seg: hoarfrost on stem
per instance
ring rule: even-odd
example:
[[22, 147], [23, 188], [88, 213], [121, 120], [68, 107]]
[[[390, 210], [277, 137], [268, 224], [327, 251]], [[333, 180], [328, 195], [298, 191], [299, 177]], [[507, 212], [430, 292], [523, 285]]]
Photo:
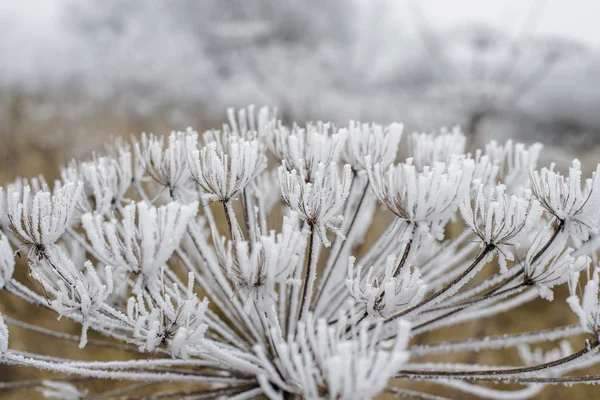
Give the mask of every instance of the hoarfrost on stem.
[[[600, 336], [599, 266], [589, 271], [591, 260], [597, 260], [599, 218], [598, 171], [581, 186], [581, 164], [576, 160], [566, 177], [551, 168], [536, 169], [540, 145], [494, 142], [465, 155], [466, 138], [458, 130], [413, 135], [401, 143], [402, 126], [351, 122], [346, 128], [322, 121], [287, 127], [272, 110], [228, 110], [228, 124], [200, 135], [191, 129], [163, 136], [144, 135], [130, 145], [120, 142], [88, 161], [70, 163], [52, 190], [43, 178], [19, 179], [0, 191], [0, 291], [50, 311], [81, 326], [80, 336], [53, 330], [7, 307], [0, 319], [0, 363], [32, 367], [86, 378], [75, 387], [60, 377], [37, 385], [46, 397], [80, 398], [89, 379], [108, 379], [153, 382], [186, 382], [199, 397], [294, 399], [371, 399], [384, 392], [428, 399], [427, 386], [410, 382], [428, 381], [485, 398], [531, 398], [549, 383], [599, 383], [600, 375], [573, 376], [569, 373], [599, 363]], [[492, 336], [465, 337], [455, 341], [432, 342], [428, 333], [447, 326], [489, 319], [541, 297], [549, 300], [542, 307], [556, 307], [553, 289], [567, 282], [572, 295], [566, 300], [580, 321], [576, 325], [540, 327], [535, 331]], [[7, 338], [10, 324], [56, 340], [78, 341], [81, 347], [107, 347], [123, 350], [118, 361], [99, 351], [97, 361], [60, 358], [13, 349]], [[524, 365], [493, 365], [425, 361], [421, 355], [448, 357], [460, 351], [503, 351], [517, 346]], [[574, 343], [546, 353], [528, 347], [558, 339]], [[15, 257], [27, 248], [27, 272], [35, 285], [25, 283]], [[121, 389], [91, 394], [97, 398], [111, 398], [140, 388], [136, 383]], [[527, 385], [516, 392], [480, 385], [486, 381]], [[189, 390], [175, 385], [156, 397], [186, 397]], [[396, 155], [408, 151], [409, 158], [397, 164]], [[12, 387], [33, 385], [27, 381], [11, 383]], [[581, 293], [580, 275], [588, 279]], [[501, 268], [490, 262], [496, 254]], [[390, 210], [379, 211], [377, 200]]]

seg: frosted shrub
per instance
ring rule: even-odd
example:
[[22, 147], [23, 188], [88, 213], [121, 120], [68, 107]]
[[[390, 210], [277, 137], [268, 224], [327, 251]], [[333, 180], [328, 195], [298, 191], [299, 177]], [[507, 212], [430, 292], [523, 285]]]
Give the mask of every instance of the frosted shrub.
[[[17, 181], [0, 191], [0, 290], [80, 324], [82, 333], [77, 337], [26, 322], [18, 315], [0, 315], [0, 362], [12, 366], [24, 366], [91, 379], [132, 380], [131, 385], [95, 394], [93, 398], [115, 398], [160, 382], [185, 382], [196, 389], [167, 389], [156, 396], [168, 398], [370, 399], [386, 392], [401, 397], [432, 399], [418, 380], [487, 398], [524, 398], [534, 396], [549, 384], [598, 383], [600, 376], [570, 374], [600, 362], [600, 317], [599, 286], [600, 266], [595, 265], [600, 212], [600, 169], [582, 182], [581, 164], [575, 159], [566, 177], [551, 167], [537, 169], [538, 144], [530, 147], [510, 141], [465, 154], [466, 140], [459, 130], [414, 135], [401, 142], [402, 124], [384, 126], [352, 122], [345, 128], [322, 122], [285, 126], [270, 110], [229, 112], [229, 124], [201, 135], [191, 129], [166, 136], [144, 135], [130, 145], [120, 142], [89, 161], [69, 164], [52, 186], [41, 178]], [[423, 334], [449, 326], [509, 312], [540, 297], [552, 301], [555, 287], [568, 283], [568, 301], [578, 325], [544, 326], [541, 330], [444, 342], [428, 342]], [[32, 330], [60, 340], [76, 340], [81, 347], [116, 347], [124, 351], [119, 360], [98, 359], [92, 362], [60, 358], [18, 350], [11, 346], [10, 326]], [[504, 350], [517, 348], [524, 365], [455, 364], [454, 353]], [[60, 377], [39, 382], [38, 391], [48, 398], [81, 399], [90, 389]], [[15, 254], [26, 251], [30, 283], [15, 278]], [[560, 347], [545, 353], [528, 345], [563, 339]], [[410, 157], [396, 164], [397, 151], [404, 145]], [[484, 386], [485, 382], [520, 384], [523, 388]], [[32, 386], [30, 381], [10, 383], [13, 388]], [[428, 355], [443, 357], [439, 362], [428, 361]], [[556, 299], [541, 312], [552, 312]]]

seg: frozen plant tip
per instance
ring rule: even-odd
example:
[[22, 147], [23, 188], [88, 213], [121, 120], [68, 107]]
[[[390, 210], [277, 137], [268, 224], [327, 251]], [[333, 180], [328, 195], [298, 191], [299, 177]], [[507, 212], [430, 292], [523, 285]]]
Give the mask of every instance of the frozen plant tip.
[[[272, 110], [228, 110], [228, 124], [200, 135], [191, 129], [163, 136], [145, 135], [128, 145], [121, 141], [87, 161], [70, 163], [52, 190], [42, 177], [10, 183], [0, 192], [0, 286], [3, 308], [0, 317], [0, 362], [11, 368], [28, 367], [46, 371], [45, 380], [1, 383], [0, 391], [32, 388], [47, 398], [131, 399], [158, 398], [309, 400], [366, 400], [388, 395], [407, 398], [433, 399], [430, 389], [436, 384], [452, 397], [533, 398], [549, 384], [600, 383], [600, 375], [582, 373], [600, 362], [599, 267], [587, 270], [598, 255], [598, 173], [581, 185], [581, 165], [575, 160], [566, 178], [553, 168], [536, 169], [539, 145], [528, 146], [510, 141], [465, 153], [466, 138], [458, 131], [413, 135], [403, 142], [401, 124], [381, 125], [352, 122], [346, 127], [324, 122], [287, 126]], [[505, 312], [497, 326], [529, 302], [540, 313], [562, 313], [570, 306], [580, 324], [556, 326], [553, 318], [541, 318], [534, 330], [488, 336], [479, 328]], [[45, 354], [33, 352], [20, 334], [23, 330], [44, 336], [58, 353], [64, 340], [79, 343], [81, 354]], [[14, 298], [46, 310], [70, 324], [53, 329], [26, 308], [3, 305]], [[456, 363], [458, 352], [503, 354], [517, 347], [522, 361], [487, 363], [470, 356]], [[558, 340], [572, 343], [546, 353], [536, 349]], [[130, 382], [115, 389], [96, 384], [95, 380]], [[463, 337], [445, 342], [445, 327], [459, 327], [451, 333]], [[567, 282], [571, 293], [566, 302], [557, 287]], [[403, 162], [396, 161], [397, 154], [409, 154]], [[463, 329], [462, 323], [472, 323], [476, 329]], [[79, 327], [79, 335], [71, 333], [72, 323]], [[581, 291], [580, 275], [588, 279]], [[29, 257], [17, 258], [26, 249]]]
[[223, 202], [227, 202], [237, 197], [241, 192], [264, 167], [265, 159], [259, 148], [256, 140], [246, 141], [236, 137], [229, 137], [227, 144], [227, 152], [216, 142], [212, 142], [201, 149], [191, 151], [192, 173], [193, 178], [204, 191], [204, 198]]
[[367, 124], [354, 121], [351, 121], [348, 128], [342, 128], [348, 137], [342, 151], [341, 157], [344, 161], [352, 166], [355, 171], [366, 170], [365, 157], [370, 155], [372, 163], [379, 163], [388, 164], [394, 162], [403, 131], [403, 125], [395, 123], [385, 127], [375, 124]]
[[431, 166], [426, 166], [419, 172], [412, 159], [408, 159], [406, 163], [395, 165], [390, 165], [387, 169], [380, 163], [373, 165], [370, 156], [366, 156], [367, 170], [372, 187], [378, 199], [403, 221], [426, 228], [437, 238], [441, 238], [443, 234], [443, 227], [455, 212], [459, 203], [467, 193], [471, 181], [474, 165], [472, 160], [462, 160], [454, 158], [446, 162], [436, 162]]
[[505, 186], [501, 185], [489, 190], [489, 195], [484, 195], [484, 185], [479, 185], [473, 203], [469, 198], [460, 204], [460, 211], [465, 223], [481, 241], [483, 246], [491, 246], [497, 251], [501, 268], [506, 271], [506, 260], [514, 261], [513, 249], [520, 247], [519, 238], [530, 231], [532, 227], [539, 222], [541, 211], [537, 201], [528, 194], [527, 198], [520, 198], [514, 195], [509, 197], [505, 194]]
[[348, 136], [348, 130], [336, 130], [333, 124], [321, 122], [315, 123], [307, 123], [306, 127], [302, 128], [295, 124], [291, 129], [280, 122], [271, 124], [272, 128], [265, 135], [270, 149], [279, 160], [285, 161], [285, 165], [288, 170], [295, 170], [309, 180], [320, 168], [321, 163], [326, 168], [330, 164], [338, 161], [345, 142]]
[[598, 220], [600, 213], [600, 167], [597, 168], [591, 179], [585, 180], [583, 188], [581, 182], [581, 163], [575, 159], [569, 169], [569, 176], [566, 177], [555, 171], [552, 166], [550, 169], [544, 168], [540, 171], [533, 171], [531, 175], [533, 192], [547, 212], [556, 218], [558, 223], [563, 224], [565, 230], [576, 237], [584, 240], [588, 238], [589, 234], [598, 232]]
[[293, 210], [299, 213], [316, 231], [322, 243], [326, 246], [330, 245], [326, 232], [326, 228], [333, 230], [337, 234], [342, 235], [336, 226], [342, 221], [343, 206], [349, 194], [350, 186], [352, 180], [351, 169], [348, 163], [343, 167], [341, 177], [338, 172], [337, 165], [333, 164], [328, 167], [321, 163], [314, 174], [314, 178], [307, 183], [304, 177], [295, 170], [289, 172], [283, 167], [279, 167], [279, 178], [282, 196], [285, 203]]
[[26, 185], [21, 189], [20, 185], [9, 185], [7, 192], [6, 209], [2, 210], [9, 222], [10, 231], [22, 244], [30, 247], [30, 257], [35, 256], [39, 258], [43, 257], [47, 247], [55, 244], [70, 224], [72, 216], [82, 190], [81, 182], [75, 183], [69, 182], [63, 185], [57, 182], [53, 192], [44, 189], [36, 191], [33, 195], [30, 185]]

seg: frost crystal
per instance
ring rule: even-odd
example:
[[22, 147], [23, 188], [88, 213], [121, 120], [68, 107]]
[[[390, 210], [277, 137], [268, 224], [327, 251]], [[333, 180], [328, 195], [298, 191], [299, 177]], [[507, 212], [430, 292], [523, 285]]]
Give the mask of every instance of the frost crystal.
[[0, 233], [0, 290], [8, 284], [12, 278], [14, 272], [15, 262], [14, 255], [7, 237]]
[[378, 270], [382, 268], [371, 267], [362, 279], [362, 265], [355, 269], [353, 258], [350, 262], [346, 284], [350, 294], [357, 304], [364, 306], [369, 315], [376, 318], [383, 318], [388, 317], [421, 301], [425, 294], [427, 286], [421, 277], [417, 268], [403, 267], [395, 277], [394, 272], [397, 265], [395, 256], [388, 256], [383, 274]]
[[422, 171], [418, 171], [411, 158], [405, 163], [390, 166], [386, 171], [381, 163], [373, 165], [368, 155], [366, 161], [368, 175], [374, 192], [379, 200], [383, 203], [399, 218], [412, 224], [422, 224], [430, 228], [433, 235], [438, 238], [443, 237], [443, 228], [445, 224], [452, 216], [465, 195], [470, 184], [474, 166], [473, 160], [462, 160], [454, 159], [447, 164], [442, 162], [435, 162], [432, 167], [425, 166]]
[[[432, 166], [438, 162], [448, 162], [452, 156], [460, 155], [464, 153], [466, 144], [466, 137], [459, 128], [455, 128], [450, 132], [444, 129], [439, 134], [417, 133], [413, 133], [410, 137], [410, 146], [411, 152], [414, 156], [413, 164], [419, 170], [427, 166]], [[378, 163], [374, 159], [373, 164]]]
[[114, 205], [120, 205], [125, 199], [125, 195], [131, 184], [133, 177], [131, 156], [131, 152], [120, 152], [117, 160], [110, 157], [95, 157], [93, 161], [80, 163], [79, 165], [73, 163], [67, 168], [63, 169], [62, 174], [64, 182], [80, 180], [84, 182], [84, 194], [86, 195], [81, 197], [81, 207], [84, 212], [108, 213]]
[[264, 156], [260, 151], [257, 140], [249, 141], [234, 136], [229, 138], [226, 143], [226, 151], [221, 144], [214, 141], [199, 150], [195, 149], [191, 151], [192, 167], [192, 176], [205, 193], [203, 197], [207, 199], [227, 202], [237, 197], [256, 175], [261, 172], [266, 162]]
[[[47, 296], [51, 296], [47, 300], [51, 308], [55, 310], [60, 316], [76, 315], [80, 318], [82, 326], [82, 334], [79, 347], [83, 348], [87, 342], [87, 331], [91, 324], [100, 316], [104, 306], [113, 289], [112, 272], [110, 266], [105, 268], [106, 283], [102, 281], [91, 262], [86, 262], [83, 270], [78, 269], [60, 248], [56, 248], [48, 254], [48, 260], [49, 268], [44, 269], [41, 265], [32, 271], [32, 275], [42, 285]], [[60, 278], [55, 281], [55, 277]]]
[[575, 159], [569, 169], [569, 176], [565, 177], [551, 169], [544, 168], [540, 171], [533, 171], [531, 175], [533, 192], [547, 212], [556, 218], [564, 224], [564, 229], [575, 237], [585, 241], [591, 233], [597, 233], [600, 213], [600, 165], [596, 170], [592, 178], [586, 180], [583, 189], [581, 183], [581, 163]]
[[8, 347], [9, 334], [8, 329], [4, 322], [4, 320], [2, 314], [0, 314], [0, 356], [2, 355], [1, 354], [7, 351]]
[[330, 229], [339, 235], [341, 234], [337, 226], [342, 220], [342, 213], [344, 204], [349, 194], [352, 178], [351, 167], [347, 163], [343, 168], [341, 179], [336, 164], [331, 164], [328, 169], [322, 162], [316, 170], [312, 181], [306, 182], [304, 175], [300, 174], [295, 170], [289, 171], [283, 166], [279, 167], [279, 176], [280, 188], [283, 200], [291, 209], [299, 213], [302, 218], [307, 220], [312, 227], [316, 230], [322, 243], [326, 246], [331, 245], [326, 234], [326, 229]]
[[460, 203], [460, 211], [465, 223], [480, 239], [483, 245], [492, 246], [497, 250], [501, 268], [506, 269], [506, 260], [514, 260], [513, 248], [520, 246], [519, 237], [531, 230], [537, 223], [541, 214], [541, 210], [536, 200], [531, 198], [529, 193], [526, 198], [520, 198], [514, 195], [509, 197], [505, 193], [506, 188], [503, 184], [489, 190], [489, 194], [484, 196], [484, 185], [479, 185], [473, 203], [468, 199]]
[[32, 246], [30, 256], [34, 254], [39, 257], [43, 256], [43, 252], [46, 246], [52, 245], [59, 239], [71, 222], [71, 218], [82, 189], [82, 183], [67, 183], [63, 185], [57, 182], [54, 191], [42, 190], [37, 191], [32, 195], [30, 186], [26, 185], [21, 189], [9, 184], [7, 192], [7, 207], [4, 211], [9, 221], [9, 229], [22, 243]]
[[164, 137], [143, 134], [140, 141], [135, 143], [135, 154], [138, 162], [143, 168], [149, 176], [162, 186], [168, 189], [171, 196], [175, 196], [180, 191], [186, 192], [188, 183], [190, 176], [190, 172], [187, 166], [187, 156], [188, 148], [197, 143], [198, 133], [189, 128], [186, 132], [172, 132], [168, 138], [168, 143], [165, 149]]
[[553, 299], [552, 287], [563, 283], [567, 281], [571, 273], [582, 270], [588, 266], [590, 262], [589, 258], [585, 256], [581, 256], [576, 259], [571, 256], [573, 248], [565, 248], [566, 242], [560, 238], [553, 240], [552, 245], [547, 249], [542, 249], [551, 238], [551, 233], [547, 231], [543, 231], [533, 242], [527, 254], [524, 265], [524, 270], [525, 282], [534, 285], [538, 288], [541, 297], [549, 300]]
[[[276, 361], [283, 378], [291, 386], [291, 390], [300, 394], [303, 398], [313, 400], [327, 399], [362, 400], [370, 399], [382, 391], [387, 382], [408, 359], [408, 354], [405, 349], [409, 338], [410, 325], [404, 321], [397, 325], [397, 339], [392, 343], [384, 343], [377, 341], [380, 329], [370, 332], [366, 323], [359, 325], [346, 336], [341, 323], [331, 326], [322, 319], [315, 321], [310, 316], [306, 322], [300, 322], [296, 336], [286, 341], [276, 336], [275, 347], [278, 357]], [[260, 385], [265, 386], [270, 385], [264, 378]], [[268, 398], [275, 399], [281, 398], [272, 395]]]
[[541, 151], [543, 146], [539, 143], [535, 143], [528, 147], [522, 143], [516, 143], [509, 139], [503, 147], [493, 140], [485, 146], [485, 154], [490, 157], [492, 163], [498, 166], [498, 177], [507, 187], [513, 194], [520, 194], [523, 188], [528, 188], [530, 170], [535, 168]]
[[289, 171], [295, 170], [307, 179], [311, 179], [321, 168], [321, 163], [325, 168], [338, 161], [348, 134], [345, 130], [336, 131], [330, 123], [308, 123], [304, 129], [295, 124], [291, 130], [279, 122], [267, 133], [267, 142], [272, 152], [284, 165]]
[[[137, 285], [148, 285], [155, 282], [158, 277], [160, 268], [164, 266], [178, 246], [184, 234], [188, 224], [197, 212], [198, 202], [184, 206], [176, 201], [157, 208], [149, 206], [143, 202], [126, 206], [123, 210], [123, 219], [120, 223], [115, 220], [105, 221], [100, 215], [86, 214], [82, 217], [82, 223], [91, 244], [102, 261], [119, 269], [119, 271], [132, 272], [139, 276]], [[138, 214], [136, 225], [136, 209]]]
[[348, 128], [339, 130], [348, 136], [341, 154], [343, 161], [351, 165], [354, 170], [357, 171], [366, 169], [365, 157], [370, 155], [372, 163], [381, 163], [385, 165], [394, 162], [403, 131], [403, 125], [395, 123], [385, 127], [375, 124], [368, 124], [351, 121]]
[[161, 290], [157, 288], [130, 298], [127, 305], [127, 315], [133, 326], [134, 343], [138, 345], [140, 350], [153, 352], [159, 345], [164, 344], [173, 356], [179, 358], [187, 358], [191, 355], [198, 354], [207, 326], [204, 322], [204, 317], [209, 302], [205, 299], [200, 302], [194, 292], [194, 281], [192, 273], [188, 278], [187, 294], [183, 295], [177, 287], [173, 287], [174, 295], [166, 294], [166, 288]]
[[[578, 279], [572, 277], [570, 285], [571, 296], [566, 300], [573, 311], [578, 317], [582, 329], [586, 332], [594, 335], [600, 339], [600, 294], [599, 290], [600, 274], [600, 267], [596, 266], [590, 278], [584, 288], [581, 300], [576, 293]], [[574, 270], [572, 274], [578, 277], [578, 271]]]
[[545, 352], [540, 348], [535, 348], [533, 351], [528, 345], [522, 344], [517, 347], [519, 354], [525, 365], [529, 365], [529, 366], [538, 364], [549, 363], [568, 356], [573, 353], [573, 349], [568, 341], [564, 340], [560, 342], [560, 346]]
[[84, 390], [80, 391], [79, 389], [69, 382], [65, 382], [45, 380], [46, 381], [42, 381], [42, 387], [38, 389], [41, 394], [47, 399], [68, 400], [81, 400], [87, 395], [88, 391]]
[[285, 284], [295, 271], [305, 251], [306, 242], [302, 233], [297, 227], [297, 217], [284, 217], [282, 232], [276, 235], [274, 230], [267, 236], [261, 236], [257, 242], [251, 243], [246, 241], [238, 242], [234, 245], [235, 249], [230, 249], [225, 261], [227, 273], [236, 287], [246, 299], [245, 303], [249, 307], [253, 302], [263, 309], [268, 310], [274, 303], [275, 284]]

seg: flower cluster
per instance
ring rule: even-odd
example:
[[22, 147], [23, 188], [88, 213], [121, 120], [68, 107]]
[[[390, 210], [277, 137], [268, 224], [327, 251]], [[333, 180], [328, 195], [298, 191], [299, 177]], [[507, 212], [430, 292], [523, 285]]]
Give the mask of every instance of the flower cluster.
[[544, 168], [539, 171], [533, 171], [531, 175], [533, 192], [547, 212], [563, 224], [565, 229], [575, 237], [585, 241], [591, 233], [597, 233], [600, 214], [600, 165], [596, 170], [592, 178], [585, 181], [585, 186], [581, 186], [581, 164], [578, 160], [574, 160], [570, 168], [568, 178], [550, 168]]
[[34, 256], [42, 258], [48, 246], [54, 245], [64, 233], [69, 224], [82, 190], [82, 182], [69, 182], [63, 185], [58, 181], [52, 193], [47, 187], [36, 191], [32, 195], [32, 188], [28, 185], [23, 186], [18, 184], [8, 186], [6, 196], [6, 210], [3, 210], [9, 222], [9, 230], [22, 244], [30, 247], [30, 258]]
[[297, 212], [316, 230], [322, 243], [328, 247], [330, 243], [326, 234], [326, 228], [332, 229], [336, 234], [341, 234], [335, 225], [342, 221], [342, 210], [349, 193], [352, 177], [350, 167], [347, 163], [343, 170], [341, 180], [336, 165], [331, 165], [328, 169], [321, 163], [314, 175], [314, 179], [306, 183], [303, 177], [294, 170], [290, 172], [283, 167], [279, 167], [280, 188], [283, 200], [291, 209]]
[[406, 268], [401, 269], [398, 275], [394, 275], [394, 271], [397, 264], [395, 256], [389, 256], [386, 261], [386, 265], [382, 272], [380, 268], [371, 267], [363, 279], [362, 267], [354, 268], [354, 258], [350, 262], [346, 283], [350, 294], [357, 304], [364, 307], [369, 315], [373, 317], [386, 317], [408, 308], [422, 300], [428, 288], [421, 278], [418, 269]]
[[492, 246], [497, 250], [501, 268], [506, 270], [506, 260], [514, 260], [513, 248], [520, 246], [519, 238], [530, 231], [539, 221], [541, 210], [536, 200], [532, 198], [530, 194], [523, 198], [515, 196], [508, 197], [505, 193], [506, 186], [500, 185], [489, 190], [489, 195], [484, 195], [484, 186], [480, 184], [473, 202], [469, 199], [460, 203], [460, 211], [465, 223], [479, 238], [484, 246]]
[[450, 159], [448, 163], [436, 161], [432, 166], [424, 166], [420, 172], [413, 163], [413, 159], [408, 159], [406, 163], [391, 165], [387, 169], [380, 163], [373, 165], [370, 156], [366, 156], [366, 161], [368, 176], [377, 198], [383, 203], [399, 218], [412, 224], [428, 226], [434, 236], [440, 240], [443, 236], [443, 228], [456, 211], [458, 205], [468, 193], [474, 166], [473, 161], [469, 159], [465, 160], [454, 158]]
[[[600, 382], [599, 376], [572, 377], [568, 373], [597, 364], [600, 345], [600, 266], [588, 271], [598, 252], [600, 169], [581, 186], [581, 165], [575, 161], [566, 178], [552, 168], [535, 169], [539, 145], [492, 144], [465, 154], [466, 137], [458, 130], [413, 135], [403, 142], [401, 124], [385, 126], [352, 122], [346, 128], [323, 122], [287, 126], [268, 109], [228, 110], [228, 124], [200, 135], [191, 129], [165, 136], [145, 135], [128, 145], [121, 142], [85, 162], [72, 161], [51, 190], [43, 178], [20, 179], [0, 191], [0, 287], [2, 299], [14, 297], [50, 311], [82, 327], [79, 336], [52, 329], [13, 308], [4, 306], [0, 318], [0, 364], [38, 368], [61, 374], [44, 382], [15, 382], [14, 387], [34, 386], [46, 398], [116, 398], [157, 382], [183, 382], [152, 395], [157, 398], [308, 399], [368, 400], [384, 392], [407, 398], [432, 398], [422, 380], [485, 398], [522, 398], [534, 396], [548, 383]], [[545, 307], [556, 307], [561, 293], [554, 288], [567, 282], [572, 295], [566, 301], [580, 321], [579, 325], [545, 326], [534, 331], [471, 338], [468, 330], [456, 330], [464, 339], [436, 342], [430, 333], [440, 328], [470, 322], [476, 325], [541, 297]], [[107, 347], [123, 351], [115, 361], [110, 353], [95, 352], [99, 360], [85, 361], [22, 351], [8, 338], [10, 325], [58, 340], [76, 341], [82, 347]], [[517, 347], [525, 365], [456, 364], [443, 356], [460, 352], [492, 351]], [[135, 381], [117, 390], [95, 392], [100, 385], [88, 385], [94, 378]], [[545, 354], [527, 346], [562, 339], [574, 343]], [[481, 385], [489, 381], [529, 386], [513, 392]], [[501, 268], [485, 268], [496, 255]], [[62, 374], [72, 374], [85, 379], [69, 382]], [[581, 293], [579, 275], [588, 279]], [[436, 355], [439, 362], [424, 360], [425, 355]], [[408, 153], [408, 158], [398, 163], [396, 155]], [[16, 258], [26, 248], [29, 257]]]
[[132, 342], [138, 345], [140, 350], [154, 352], [159, 345], [164, 345], [173, 357], [186, 359], [195, 354], [199, 353], [207, 326], [204, 322], [204, 316], [207, 310], [208, 303], [206, 299], [200, 302], [194, 291], [194, 275], [190, 273], [186, 294], [182, 295], [180, 290], [176, 285], [173, 289], [174, 294], [167, 294], [168, 290], [164, 288], [160, 292], [158, 288], [143, 292], [139, 292], [137, 296], [129, 298], [127, 305], [127, 321], [133, 326], [133, 337]]

